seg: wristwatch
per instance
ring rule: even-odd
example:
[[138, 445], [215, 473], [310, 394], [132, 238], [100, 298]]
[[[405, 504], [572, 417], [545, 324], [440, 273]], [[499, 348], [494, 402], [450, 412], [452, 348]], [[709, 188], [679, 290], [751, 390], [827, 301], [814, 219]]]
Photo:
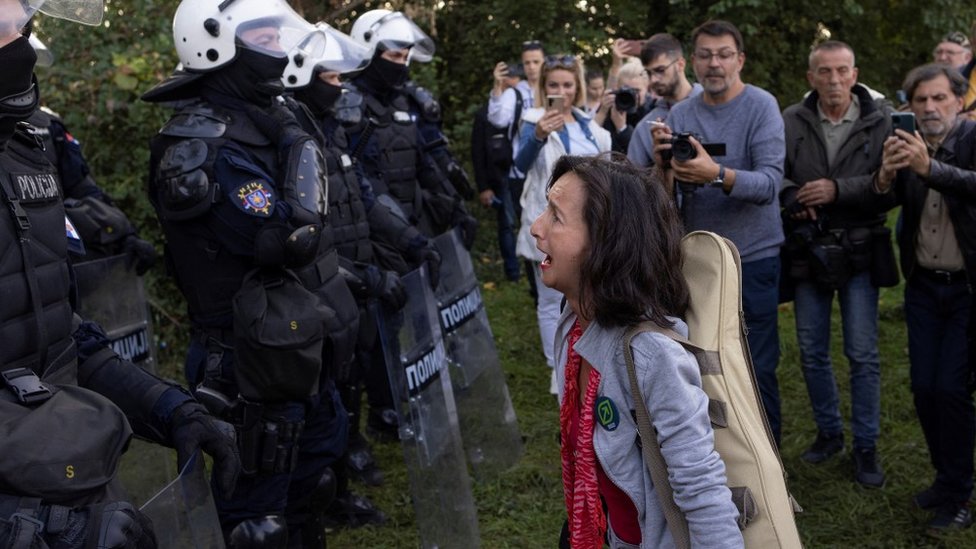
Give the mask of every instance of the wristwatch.
[[719, 171], [717, 177], [709, 183], [711, 186], [716, 187], [723, 188], [725, 183], [725, 169], [724, 165], [719, 164]]

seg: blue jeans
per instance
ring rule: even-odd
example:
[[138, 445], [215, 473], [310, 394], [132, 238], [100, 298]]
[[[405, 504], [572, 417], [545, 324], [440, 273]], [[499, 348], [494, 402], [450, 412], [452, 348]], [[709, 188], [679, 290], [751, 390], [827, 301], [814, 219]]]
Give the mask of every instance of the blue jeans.
[[493, 205], [496, 213], [498, 246], [502, 257], [506, 277], [511, 280], [517, 280], [520, 275], [520, 267], [519, 260], [516, 254], [516, 211], [515, 204], [521, 196], [514, 196], [508, 179], [504, 179], [495, 190], [495, 196], [501, 201]]
[[[878, 289], [871, 284], [870, 272], [866, 270], [853, 276], [837, 293], [840, 307], [843, 335], [843, 348], [850, 365], [851, 411], [851, 429], [855, 448], [873, 448], [879, 435], [880, 409], [880, 362], [878, 350]], [[795, 285], [795, 320], [802, 367], [815, 421], [819, 430], [827, 434], [843, 433], [843, 422], [840, 414], [838, 392], [830, 356], [831, 313], [834, 291], [822, 289], [812, 282], [802, 281]]]
[[914, 274], [905, 285], [905, 312], [908, 335], [911, 385], [917, 414], [926, 440], [932, 464], [936, 471], [935, 488], [958, 502], [967, 501], [972, 494], [974, 465], [974, 440], [976, 436], [976, 418], [972, 396], [967, 386], [969, 373], [967, 331], [972, 303], [972, 295], [966, 283], [942, 284]]
[[776, 256], [749, 262], [742, 264], [742, 292], [744, 316], [748, 330], [747, 336], [760, 393], [769, 423], [778, 446], [780, 440], [781, 420], [780, 401], [776, 371], [780, 354], [778, 331], [778, 298], [779, 292], [780, 258]]

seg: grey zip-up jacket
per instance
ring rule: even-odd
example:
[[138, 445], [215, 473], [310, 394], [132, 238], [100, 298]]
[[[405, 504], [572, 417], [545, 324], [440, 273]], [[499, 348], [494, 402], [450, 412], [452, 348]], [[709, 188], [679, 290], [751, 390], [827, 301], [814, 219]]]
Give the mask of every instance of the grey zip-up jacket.
[[[724, 463], [714, 448], [714, 437], [708, 414], [708, 398], [701, 387], [701, 380], [697, 360], [679, 344], [662, 334], [642, 333], [633, 339], [635, 363], [641, 391], [660, 441], [676, 503], [687, 519], [692, 547], [698, 548], [743, 548], [743, 540], [736, 522], [738, 514], [727, 485]], [[669, 548], [675, 546], [649, 472], [644, 464], [638, 438], [633, 402], [623, 351], [624, 327], [606, 328], [592, 321], [574, 347], [576, 352], [600, 373], [593, 440], [596, 456], [610, 480], [631, 498], [638, 512], [643, 549]], [[559, 320], [555, 342], [556, 370], [560, 403], [564, 397], [565, 375], [569, 333], [577, 316], [567, 307]], [[687, 327], [681, 320], [673, 319], [678, 334], [687, 335]]]

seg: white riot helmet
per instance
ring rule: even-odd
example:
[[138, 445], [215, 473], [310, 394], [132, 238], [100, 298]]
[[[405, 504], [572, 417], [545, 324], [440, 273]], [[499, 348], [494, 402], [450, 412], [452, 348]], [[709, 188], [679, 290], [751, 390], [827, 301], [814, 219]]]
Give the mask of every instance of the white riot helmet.
[[410, 49], [410, 59], [420, 62], [428, 62], [432, 60], [435, 49], [434, 41], [406, 16], [401, 12], [382, 9], [368, 11], [360, 16], [354, 23], [350, 33], [352, 38], [369, 49], [371, 57], [378, 51]]
[[283, 57], [303, 37], [314, 31], [314, 27], [297, 14], [284, 0], [182, 0], [174, 16], [173, 31], [175, 45], [183, 70], [190, 72], [208, 72], [228, 64], [236, 58], [238, 46], [249, 48], [273, 57]]
[[333, 71], [342, 74], [354, 73], [363, 69], [369, 64], [371, 54], [369, 50], [343, 33], [322, 22], [316, 24], [315, 30], [299, 41], [297, 45], [288, 52], [288, 65], [283, 74], [282, 81], [286, 88], [293, 89], [303, 88], [311, 83], [317, 71]]
[[32, 16], [38, 11], [52, 17], [59, 18], [90, 25], [97, 25], [101, 22], [104, 9], [102, 0], [0, 0], [0, 40], [20, 34], [21, 29], [25, 27]]

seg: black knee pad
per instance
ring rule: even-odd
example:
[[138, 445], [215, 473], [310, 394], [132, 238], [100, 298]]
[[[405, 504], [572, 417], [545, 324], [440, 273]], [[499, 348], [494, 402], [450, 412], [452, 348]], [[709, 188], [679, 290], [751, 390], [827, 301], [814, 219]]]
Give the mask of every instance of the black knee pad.
[[228, 537], [228, 549], [286, 549], [288, 540], [288, 530], [284, 517], [279, 515], [267, 515], [262, 517], [245, 520], [235, 526]]

